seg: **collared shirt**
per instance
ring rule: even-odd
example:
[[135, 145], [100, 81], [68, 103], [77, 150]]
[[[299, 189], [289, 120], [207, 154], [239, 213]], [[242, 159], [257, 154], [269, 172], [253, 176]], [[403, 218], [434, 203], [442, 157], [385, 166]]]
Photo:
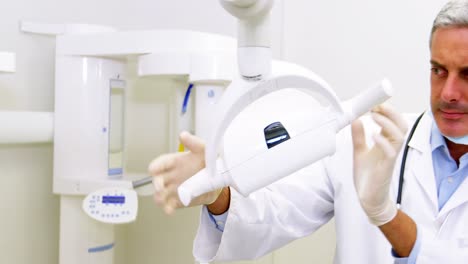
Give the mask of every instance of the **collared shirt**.
[[466, 153], [459, 159], [459, 166], [457, 163], [450, 155], [444, 138], [435, 124], [433, 124], [431, 134], [431, 143], [433, 163], [438, 196], [439, 210], [440, 211], [449, 199], [455, 192], [468, 175], [468, 153]]

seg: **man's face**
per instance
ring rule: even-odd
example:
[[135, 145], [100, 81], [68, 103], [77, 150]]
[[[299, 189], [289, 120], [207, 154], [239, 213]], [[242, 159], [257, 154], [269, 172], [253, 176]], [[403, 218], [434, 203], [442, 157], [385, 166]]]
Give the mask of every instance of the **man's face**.
[[438, 29], [434, 32], [431, 45], [431, 108], [436, 122], [442, 134], [452, 137], [458, 137], [468, 135], [468, 27], [449, 27]]

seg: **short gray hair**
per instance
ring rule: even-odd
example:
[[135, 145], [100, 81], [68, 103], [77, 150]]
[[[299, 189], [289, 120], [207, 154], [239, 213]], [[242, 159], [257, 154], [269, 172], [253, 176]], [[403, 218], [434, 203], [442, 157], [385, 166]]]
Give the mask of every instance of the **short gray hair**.
[[436, 17], [433, 23], [430, 40], [432, 43], [432, 37], [434, 33], [438, 28], [447, 27], [468, 27], [468, 0], [452, 0], [447, 3], [441, 10]]

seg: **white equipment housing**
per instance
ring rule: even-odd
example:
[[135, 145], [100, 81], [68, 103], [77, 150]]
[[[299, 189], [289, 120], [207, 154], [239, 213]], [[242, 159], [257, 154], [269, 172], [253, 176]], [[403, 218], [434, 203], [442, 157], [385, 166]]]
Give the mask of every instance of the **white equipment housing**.
[[[63, 35], [57, 37], [56, 86], [54, 169], [54, 192], [63, 195], [84, 195], [104, 187], [122, 187], [131, 188], [131, 179], [125, 179], [123, 130], [124, 114], [122, 97], [125, 93], [126, 83], [125, 57], [138, 56], [138, 72], [140, 76], [169, 74], [188, 75], [190, 83], [201, 84], [199, 92], [210, 88], [217, 89], [224, 88], [226, 81], [231, 79], [233, 61], [229, 59], [229, 51], [233, 51], [234, 42], [231, 38], [187, 31], [141, 31], [139, 32], [117, 32], [81, 35]], [[75, 245], [74, 250], [80, 247], [79, 243], [89, 243], [86, 247], [91, 255], [108, 254], [107, 263], [112, 263], [111, 250], [90, 252], [91, 249], [114, 244], [112, 233], [113, 225], [96, 222], [93, 225], [99, 225], [100, 234], [108, 234], [108, 240], [92, 245], [86, 237], [74, 237], [67, 233], [72, 227], [62, 226], [61, 239], [61, 247], [69, 247], [68, 243]], [[61, 255], [61, 263], [104, 263], [97, 260], [85, 262], [76, 258], [72, 261], [67, 254]], [[72, 197], [67, 197], [65, 206], [81, 210], [81, 197], [76, 198], [72, 206]], [[62, 223], [72, 222], [68, 215], [61, 214]], [[116, 112], [110, 102], [116, 103]], [[86, 217], [86, 222], [95, 221]], [[208, 105], [195, 102], [196, 105]], [[106, 236], [99, 235], [101, 240]], [[123, 176], [122, 180], [114, 180]], [[81, 223], [80, 227], [87, 226]]]

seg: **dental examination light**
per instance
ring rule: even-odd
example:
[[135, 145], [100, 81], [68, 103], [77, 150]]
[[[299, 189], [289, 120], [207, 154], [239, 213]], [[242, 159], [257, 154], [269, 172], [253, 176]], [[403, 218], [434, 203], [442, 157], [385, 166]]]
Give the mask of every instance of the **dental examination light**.
[[[215, 112], [217, 122], [212, 135], [206, 146], [206, 168], [184, 182], [178, 189], [179, 197], [184, 205], [188, 205], [192, 199], [204, 193], [229, 185], [245, 196], [321, 159], [334, 153], [336, 145], [336, 135], [339, 131], [361, 115], [370, 110], [373, 106], [381, 103], [388, 99], [392, 93], [390, 82], [386, 79], [348, 101], [341, 103], [326, 85], [316, 76], [278, 75], [274, 74], [266, 80], [255, 84], [237, 80], [229, 87], [221, 101], [218, 108]], [[328, 100], [329, 107], [315, 113], [311, 113], [312, 122], [303, 125], [293, 133], [288, 132], [288, 126], [283, 126], [287, 121], [281, 121], [266, 124], [264, 129], [251, 137], [258, 139], [257, 144], [243, 145], [242, 154], [245, 160], [232, 162], [236, 160], [225, 153], [219, 151], [224, 133], [236, 116], [251, 103], [272, 92], [291, 87], [300, 89], [309, 94], [319, 95]], [[229, 88], [244, 88], [241, 91]], [[236, 91], [229, 96], [229, 91]], [[241, 145], [244, 139], [239, 139]]]
[[[336, 133], [376, 105], [385, 101], [393, 94], [390, 82], [385, 79], [362, 93], [347, 101], [341, 102], [328, 84], [315, 74], [297, 65], [281, 62], [275, 62], [272, 68], [268, 37], [269, 25], [268, 21], [273, 0], [219, 0], [224, 8], [239, 19], [238, 40], [238, 59], [240, 76], [231, 83], [216, 106], [213, 116], [214, 122], [207, 141], [205, 157], [206, 167], [183, 183], [178, 190], [180, 200], [187, 206], [193, 198], [210, 191], [227, 186], [232, 187], [245, 196], [321, 159], [334, 153], [336, 148]], [[321, 110], [311, 114], [307, 122], [293, 122], [297, 118], [293, 116], [265, 124], [263, 128], [249, 135], [250, 140], [238, 139], [237, 144], [242, 144], [242, 150], [229, 152], [222, 148], [223, 137], [230, 124], [245, 108], [268, 94], [288, 88], [298, 89], [318, 100], [322, 106]], [[240, 159], [235, 155], [241, 155], [244, 159]]]

